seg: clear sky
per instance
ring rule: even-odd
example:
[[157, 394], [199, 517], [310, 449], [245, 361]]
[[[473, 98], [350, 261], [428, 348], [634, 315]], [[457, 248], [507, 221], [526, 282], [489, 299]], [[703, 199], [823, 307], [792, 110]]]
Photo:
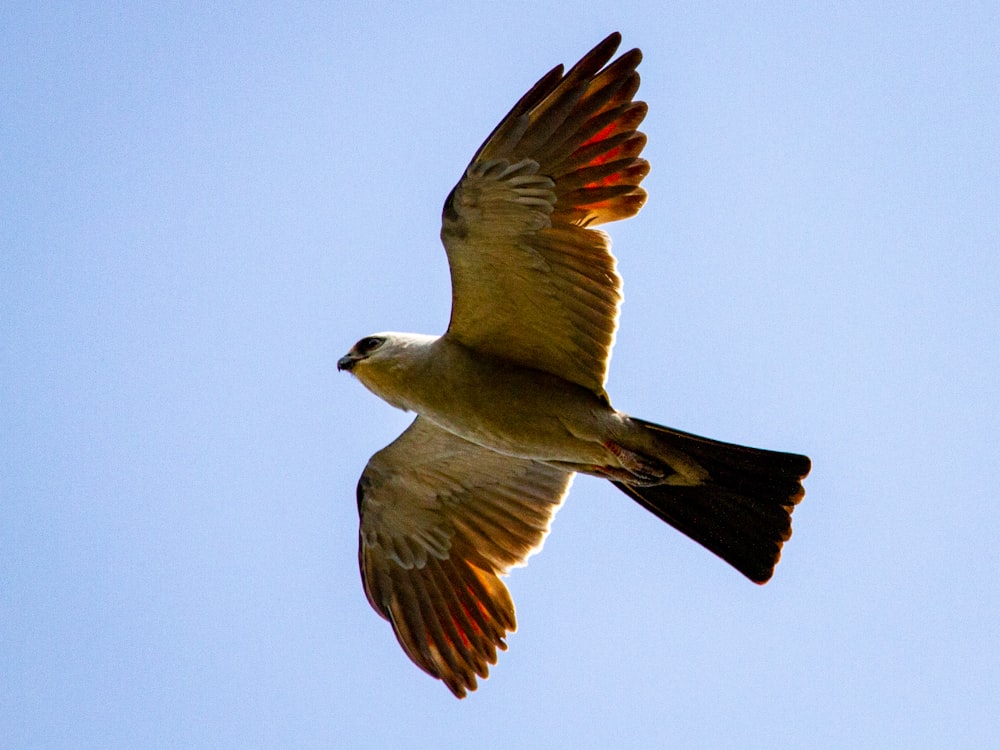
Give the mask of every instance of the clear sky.
[[[998, 460], [1000, 336], [1000, 13], [995, 3], [334, 3], [242, 4], [5, 4], [0, 13], [0, 743], [3, 748], [542, 748], [983, 747], [995, 740], [1000, 694]], [[627, 294], [608, 387], [618, 407], [640, 417], [726, 440], [810, 454], [815, 466], [774, 580], [759, 588], [597, 479], [578, 478], [543, 552], [509, 578], [521, 625], [488, 682], [463, 702], [411, 664], [365, 599], [357, 572], [355, 484], [366, 460], [409, 422], [334, 366], [359, 336], [384, 329], [442, 332], [448, 320], [449, 278], [437, 237], [441, 204], [479, 143], [526, 88], [557, 62], [571, 63], [613, 29], [644, 51], [640, 97], [648, 102], [649, 202], [637, 218], [610, 227]]]

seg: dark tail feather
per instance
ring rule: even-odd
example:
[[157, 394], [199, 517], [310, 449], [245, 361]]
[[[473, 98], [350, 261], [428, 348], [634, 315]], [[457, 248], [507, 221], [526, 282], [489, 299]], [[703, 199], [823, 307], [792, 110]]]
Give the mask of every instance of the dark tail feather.
[[779, 559], [782, 545], [791, 535], [791, 512], [805, 494], [801, 481], [810, 471], [810, 461], [806, 456], [758, 449], [725, 443], [674, 430], [632, 418], [651, 430], [669, 449], [681, 451], [696, 461], [707, 471], [709, 478], [697, 486], [670, 485], [638, 486], [615, 481], [615, 485], [641, 505], [730, 564], [753, 581], [762, 584], [769, 580]]

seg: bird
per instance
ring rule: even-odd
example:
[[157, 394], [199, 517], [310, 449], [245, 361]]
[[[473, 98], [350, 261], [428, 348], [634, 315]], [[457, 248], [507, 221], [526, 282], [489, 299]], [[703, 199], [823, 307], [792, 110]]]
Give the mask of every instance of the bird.
[[557, 65], [525, 93], [482, 144], [444, 202], [440, 236], [450, 267], [452, 302], [449, 324], [442, 336], [389, 332], [363, 336], [336, 364], [386, 403], [417, 415], [400, 437], [370, 457], [357, 485], [360, 569], [365, 594], [373, 609], [388, 622], [409, 659], [461, 698], [479, 687], [516, 624], [513, 601], [503, 577], [539, 549], [576, 473], [604, 478], [637, 503], [761, 585], [770, 579], [791, 529], [791, 512], [804, 496], [802, 482], [812, 467], [807, 456], [724, 443], [630, 416], [615, 409], [604, 387], [622, 300], [622, 284], [607, 234], [594, 227], [636, 215], [648, 197], [641, 184], [650, 166], [641, 156], [647, 137], [638, 130], [648, 106], [637, 99], [641, 51], [635, 48], [613, 59], [622, 37], [615, 31], [567, 70]]

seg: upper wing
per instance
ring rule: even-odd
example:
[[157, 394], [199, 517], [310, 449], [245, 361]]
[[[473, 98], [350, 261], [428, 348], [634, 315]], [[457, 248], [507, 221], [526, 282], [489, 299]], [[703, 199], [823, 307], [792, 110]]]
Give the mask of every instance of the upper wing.
[[604, 68], [621, 41], [616, 32], [599, 44], [564, 76], [561, 65], [542, 78], [515, 106], [482, 145], [444, 205], [442, 239], [448, 255], [453, 289], [451, 321], [446, 335], [470, 347], [563, 377], [602, 395], [621, 299], [621, 284], [606, 234], [586, 227], [633, 216], [645, 202], [646, 192], [638, 185], [648, 172], [648, 163], [638, 157], [645, 144], [645, 136], [636, 130], [646, 113], [646, 104], [632, 100], [638, 88], [641, 53], [635, 48]]
[[504, 456], [461, 439], [418, 417], [399, 438], [371, 458], [357, 486], [360, 526], [359, 558], [365, 590], [371, 606], [391, 623], [398, 640], [411, 659], [429, 674], [443, 680], [458, 698], [476, 687], [476, 675], [487, 677], [489, 664], [495, 664], [497, 648], [506, 649], [504, 636], [516, 627], [513, 603], [500, 577], [541, 545], [552, 518], [569, 487], [573, 475], [532, 461]]

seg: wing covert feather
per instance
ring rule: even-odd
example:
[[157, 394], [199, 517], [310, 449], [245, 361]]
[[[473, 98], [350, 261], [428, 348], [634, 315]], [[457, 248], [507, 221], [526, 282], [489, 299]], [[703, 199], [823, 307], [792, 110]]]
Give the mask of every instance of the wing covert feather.
[[572, 474], [527, 460], [503, 456], [459, 438], [418, 417], [399, 438], [371, 458], [357, 486], [360, 519], [359, 560], [366, 594], [373, 608], [390, 622], [403, 649], [418, 666], [446, 683], [458, 698], [475, 689], [477, 676], [486, 677], [499, 649], [504, 651], [506, 633], [516, 628], [513, 602], [501, 576], [541, 546], [551, 521], [569, 487]]

